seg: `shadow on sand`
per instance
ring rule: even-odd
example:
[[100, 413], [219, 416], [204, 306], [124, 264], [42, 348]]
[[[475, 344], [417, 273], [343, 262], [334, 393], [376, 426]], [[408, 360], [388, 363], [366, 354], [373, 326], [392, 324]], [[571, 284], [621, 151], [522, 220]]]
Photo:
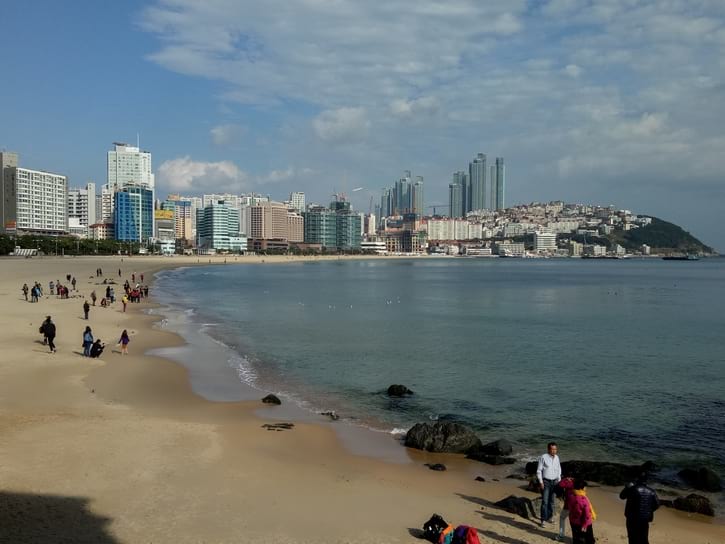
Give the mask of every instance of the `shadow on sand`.
[[[514, 515], [504, 510], [497, 506], [492, 502], [478, 497], [457, 493], [458, 496], [468, 501], [485, 508], [477, 512], [484, 520], [499, 522], [538, 537], [549, 536], [538, 525], [535, 520], [527, 520]], [[499, 535], [492, 531], [478, 528], [477, 530], [482, 534], [496, 541], [511, 544], [517, 544], [526, 542], [505, 536]], [[494, 511], [486, 511], [489, 509]]]
[[99, 516], [91, 512], [88, 507], [89, 498], [4, 492], [0, 491], [0, 541], [16, 544], [58, 544], [62, 543], [75, 544], [118, 544], [119, 541], [112, 537], [105, 529], [112, 519]]

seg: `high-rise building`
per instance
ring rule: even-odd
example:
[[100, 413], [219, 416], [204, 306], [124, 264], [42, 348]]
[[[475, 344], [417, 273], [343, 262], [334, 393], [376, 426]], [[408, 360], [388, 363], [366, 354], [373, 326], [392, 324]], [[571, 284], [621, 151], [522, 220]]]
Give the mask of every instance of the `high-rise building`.
[[410, 213], [412, 208], [411, 197], [412, 184], [410, 171], [405, 171], [404, 176], [397, 181], [395, 185], [394, 198], [393, 215], [401, 215], [405, 213]]
[[297, 212], [302, 213], [305, 209], [305, 192], [292, 192], [290, 195], [290, 204]]
[[389, 188], [383, 188], [382, 193], [380, 208], [380, 214], [379, 214], [381, 218], [390, 217], [393, 213], [393, 195], [394, 191]]
[[239, 236], [239, 211], [223, 203], [211, 203], [206, 206], [197, 210], [197, 247], [203, 251], [246, 251], [247, 245], [246, 238]]
[[422, 176], [417, 176], [412, 188], [412, 192], [411, 201], [412, 201], [411, 212], [419, 215], [423, 215], [425, 211], [424, 206], [424, 182]]
[[89, 227], [96, 223], [96, 188], [95, 183], [88, 183], [85, 188], [79, 188], [69, 189], [68, 194], [68, 228], [70, 233], [83, 237], [88, 237], [89, 233]]
[[463, 196], [462, 184], [458, 180], [461, 178], [455, 173], [453, 179], [453, 183], [449, 184], [449, 210], [451, 218], [455, 218], [464, 217]]
[[125, 143], [114, 143], [114, 149], [107, 152], [107, 182], [111, 190], [116, 191], [130, 184], [149, 188], [153, 193], [155, 186], [155, 179], [152, 170], [152, 164], [151, 153], [129, 145]]
[[466, 204], [466, 212], [482, 210], [487, 209], [489, 199], [487, 196], [486, 163], [487, 159], [485, 154], [479, 152], [477, 156], [469, 165], [470, 200]]
[[54, 235], [68, 233], [68, 189], [66, 176], [48, 172], [18, 167], [18, 157], [16, 153], [0, 152], [0, 170], [2, 174], [2, 195], [0, 225], [2, 232], [19, 233], [32, 233]]
[[354, 212], [349, 202], [343, 200], [330, 203], [330, 209], [318, 206], [312, 207], [303, 214], [305, 227], [305, 243], [320, 244], [323, 248], [333, 250], [351, 250], [360, 249], [362, 241], [362, 220], [360, 214]]
[[247, 234], [248, 238], [255, 240], [288, 240], [289, 235], [288, 228], [288, 209], [285, 204], [278, 202], [261, 202], [256, 205], [249, 208], [250, 226]]
[[153, 192], [148, 186], [127, 184], [124, 187], [114, 193], [114, 235], [117, 240], [131, 242], [146, 243], [153, 237], [154, 229], [154, 205]]
[[500, 210], [505, 209], [505, 172], [504, 157], [498, 157], [495, 162], [496, 170], [496, 192], [495, 209]]

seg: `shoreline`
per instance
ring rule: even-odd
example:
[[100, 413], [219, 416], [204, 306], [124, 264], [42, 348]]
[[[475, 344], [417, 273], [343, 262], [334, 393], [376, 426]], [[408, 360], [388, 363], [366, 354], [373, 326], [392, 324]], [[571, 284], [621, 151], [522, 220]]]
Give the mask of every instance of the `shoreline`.
[[[118, 265], [118, 258], [80, 258], [33, 259], [9, 266], [1, 259], [0, 295], [7, 308], [0, 337], [10, 362], [0, 365], [3, 377], [0, 404], [2, 426], [3, 488], [14, 493], [88, 497], [91, 513], [110, 519], [105, 528], [119, 542], [239, 541], [255, 537], [278, 542], [417, 542], [408, 529], [417, 528], [435, 511], [453, 523], [478, 526], [485, 539], [524, 542], [549, 542], [553, 533], [492, 507], [490, 502], [512, 494], [536, 497], [520, 489], [518, 481], [474, 482], [470, 474], [472, 463], [455, 456], [409, 451], [411, 463], [395, 464], [349, 453], [330, 424], [300, 422], [290, 431], [270, 432], [260, 427], [275, 413], [260, 407], [260, 401], [210, 402], [193, 393], [187, 370], [177, 363], [155, 355], [142, 355], [147, 349], [182, 346], [184, 338], [153, 326], [159, 315], [145, 315], [139, 310], [149, 304], [131, 305], [132, 312], [121, 314], [118, 309], [92, 310], [91, 323], [107, 339], [121, 325], [134, 332], [128, 358], [107, 350], [100, 361], [84, 359], [72, 352], [71, 342], [63, 338], [71, 326], [83, 327], [79, 319], [81, 299], [44, 301], [36, 306], [19, 300], [19, 278], [33, 276], [45, 286], [50, 276], [64, 277], [63, 267], [81, 270]], [[661, 508], [651, 529], [654, 542], [715, 542], [725, 537], [725, 528], [718, 522]], [[600, 515], [594, 532], [603, 540], [624, 536], [623, 503], [612, 499], [612, 490], [592, 485], [590, 493]], [[59, 354], [50, 355], [38, 347], [36, 322], [48, 312], [59, 320]], [[184, 266], [179, 260], [134, 257], [125, 261], [151, 277], [151, 271]], [[441, 475], [420, 466], [425, 462], [445, 462], [450, 469]], [[330, 525], [321, 539], [321, 520], [331, 520]], [[370, 515], [377, 523], [370, 528]]]

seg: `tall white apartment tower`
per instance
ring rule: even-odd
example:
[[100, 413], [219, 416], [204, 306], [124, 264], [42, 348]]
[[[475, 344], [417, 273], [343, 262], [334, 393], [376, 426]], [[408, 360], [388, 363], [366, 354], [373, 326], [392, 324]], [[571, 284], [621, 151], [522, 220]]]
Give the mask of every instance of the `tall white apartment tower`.
[[151, 153], [124, 143], [114, 143], [114, 149], [107, 152], [107, 183], [113, 191], [118, 190], [130, 184], [145, 186], [153, 191], [155, 186], [155, 181], [152, 169], [152, 162]]
[[305, 192], [292, 192], [290, 195], [290, 203], [292, 207], [300, 213], [305, 211]]
[[96, 188], [95, 183], [89, 183], [83, 188], [68, 189], [68, 222], [69, 232], [85, 237], [89, 234], [88, 228], [92, 225], [96, 223]]

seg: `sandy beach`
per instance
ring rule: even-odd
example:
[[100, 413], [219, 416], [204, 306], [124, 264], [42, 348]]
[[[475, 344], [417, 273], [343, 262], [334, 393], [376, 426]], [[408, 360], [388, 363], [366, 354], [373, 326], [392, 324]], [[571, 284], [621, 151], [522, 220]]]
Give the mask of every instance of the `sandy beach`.
[[[520, 480], [475, 481], [476, 465], [459, 457], [409, 452], [410, 463], [397, 463], [351, 454], [329, 425], [298, 422], [290, 430], [270, 431], [261, 426], [278, 420], [257, 415], [260, 401], [213, 403], [193, 394], [184, 368], [166, 359], [145, 355], [148, 349], [183, 344], [184, 339], [153, 325], [160, 318], [143, 314], [149, 303], [131, 304], [125, 314], [119, 301], [108, 308], [91, 307], [89, 321], [83, 319], [82, 304], [94, 289], [100, 298], [106, 288], [95, 275], [96, 267], [119, 283], [143, 272], [147, 284], [159, 269], [214, 263], [224, 267], [224, 258], [177, 257], [119, 257], [0, 259], [0, 472], [0, 542], [5, 543], [179, 543], [276, 542], [280, 543], [389, 542], [419, 542], [418, 531], [432, 513], [441, 513], [450, 523], [475, 526], [483, 543], [550, 543], [557, 531], [498, 509], [493, 503], [511, 494], [535, 498]], [[725, 527], [720, 521], [660, 508], [649, 533], [652, 543], [712, 544], [725, 542]], [[599, 514], [594, 529], [599, 543], [626, 543], [623, 507], [616, 490], [593, 485], [588, 492]], [[86, 324], [107, 344], [101, 359], [82, 358], [81, 337]], [[305, 258], [283, 257], [228, 257], [226, 266], [273, 265]], [[58, 328], [57, 353], [50, 353], [37, 330], [46, 315], [51, 315]], [[66, 273], [76, 277], [77, 288], [66, 301], [47, 294], [49, 280], [65, 282]], [[20, 286], [38, 281], [46, 292], [39, 303], [25, 302]], [[123, 328], [130, 333], [129, 356], [122, 356], [116, 344]], [[435, 473], [422, 465], [427, 462], [444, 462], [449, 470]]]

